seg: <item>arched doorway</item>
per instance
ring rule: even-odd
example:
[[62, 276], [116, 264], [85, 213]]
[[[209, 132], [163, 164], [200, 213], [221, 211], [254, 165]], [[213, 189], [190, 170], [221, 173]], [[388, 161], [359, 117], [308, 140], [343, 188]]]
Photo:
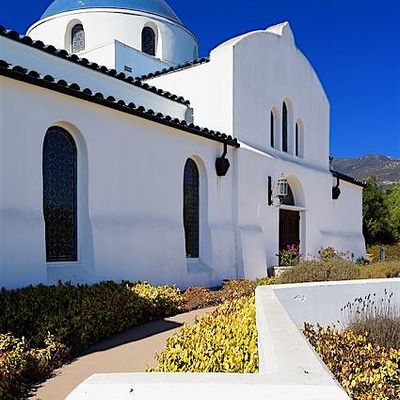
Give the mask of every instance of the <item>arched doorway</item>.
[[288, 195], [282, 202], [281, 208], [279, 210], [279, 253], [285, 250], [289, 247], [294, 245], [300, 248], [300, 222], [301, 216], [300, 211], [295, 209], [296, 207], [294, 195], [292, 189], [289, 184], [288, 191]]

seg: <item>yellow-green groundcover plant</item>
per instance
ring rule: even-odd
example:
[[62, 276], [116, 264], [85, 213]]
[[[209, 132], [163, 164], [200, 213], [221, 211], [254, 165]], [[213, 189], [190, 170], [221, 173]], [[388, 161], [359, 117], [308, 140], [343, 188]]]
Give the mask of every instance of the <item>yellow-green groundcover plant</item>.
[[78, 285], [62, 284], [54, 286], [39, 285], [16, 290], [0, 290], [0, 400], [17, 400], [29, 391], [31, 385], [45, 379], [53, 370], [98, 341], [145, 322], [177, 314], [181, 309], [183, 298], [178, 288], [168, 286], [154, 287], [147, 283], [111, 282], [103, 282], [95, 285]]
[[185, 325], [173, 336], [168, 340], [166, 348], [158, 358], [158, 367], [151, 371], [161, 372], [214, 372], [237, 373], [252, 373], [258, 371], [257, 335], [254, 296], [244, 297], [225, 303], [209, 314], [205, 314], [201, 319], [197, 319], [193, 325]]

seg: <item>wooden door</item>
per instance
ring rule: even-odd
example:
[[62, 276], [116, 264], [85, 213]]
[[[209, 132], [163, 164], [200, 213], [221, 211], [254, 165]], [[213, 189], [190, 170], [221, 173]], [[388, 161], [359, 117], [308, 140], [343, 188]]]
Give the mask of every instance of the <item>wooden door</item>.
[[288, 245], [295, 245], [299, 246], [300, 242], [300, 213], [297, 211], [293, 211], [281, 209], [280, 211], [279, 234], [279, 251], [286, 249]]

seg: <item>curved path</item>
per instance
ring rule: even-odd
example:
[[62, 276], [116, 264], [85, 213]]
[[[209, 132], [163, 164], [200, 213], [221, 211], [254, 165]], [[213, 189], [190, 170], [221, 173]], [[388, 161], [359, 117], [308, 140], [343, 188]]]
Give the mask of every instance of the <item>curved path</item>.
[[155, 353], [161, 353], [165, 346], [167, 340], [184, 322], [193, 323], [196, 316], [212, 311], [213, 308], [194, 311], [158, 321], [151, 322], [132, 329], [103, 341], [92, 347], [84, 354], [70, 364], [64, 366], [55, 372], [55, 376], [38, 388], [32, 399], [37, 400], [63, 400], [80, 383], [94, 373], [144, 372], [147, 366], [156, 367]]

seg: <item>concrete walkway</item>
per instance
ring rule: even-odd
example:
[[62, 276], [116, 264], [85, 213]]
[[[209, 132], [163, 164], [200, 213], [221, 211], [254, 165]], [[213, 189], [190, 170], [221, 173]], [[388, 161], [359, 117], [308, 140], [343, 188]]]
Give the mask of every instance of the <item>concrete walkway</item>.
[[196, 316], [212, 311], [213, 308], [194, 311], [163, 320], [152, 322], [130, 330], [99, 343], [91, 348], [83, 355], [71, 363], [55, 371], [55, 376], [44, 383], [33, 396], [33, 400], [63, 400], [78, 385], [92, 374], [97, 373], [140, 372], [144, 372], [147, 366], [156, 367], [155, 353], [161, 353], [165, 346], [167, 339], [181, 327], [184, 322], [193, 323]]

